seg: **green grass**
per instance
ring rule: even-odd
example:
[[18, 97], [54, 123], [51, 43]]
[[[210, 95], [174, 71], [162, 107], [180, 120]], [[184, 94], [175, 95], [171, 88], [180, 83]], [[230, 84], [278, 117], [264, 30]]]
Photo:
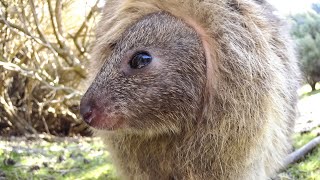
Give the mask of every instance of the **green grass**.
[[[74, 179], [80, 180], [99, 179], [117, 179], [114, 168], [110, 162], [109, 154], [104, 148], [100, 139], [96, 138], [85, 138], [67, 139], [63, 141], [48, 141], [43, 139], [41, 140], [26, 140], [23, 138], [15, 138], [17, 139], [5, 140], [0, 140], [0, 173], [1, 169], [5, 173], [6, 179], [65, 179], [73, 180]], [[301, 161], [292, 165], [284, 172], [279, 175], [280, 179], [305, 180], [320, 180], [320, 146], [314, 150]], [[319, 134], [320, 128], [315, 128], [308, 133], [294, 135], [294, 148], [300, 148]], [[14, 164], [8, 163], [8, 159], [14, 160]]]
[[[284, 177], [282, 179], [313, 180], [320, 180], [320, 147], [317, 147], [309, 154], [302, 160], [299, 162], [291, 165], [285, 172], [280, 175]], [[296, 134], [294, 137], [294, 146], [295, 148], [299, 148], [301, 147], [314, 138], [318, 136], [319, 136], [320, 129], [319, 127], [314, 129], [308, 133], [302, 134]]]
[[110, 162], [109, 153], [105, 150], [101, 141], [96, 138], [79, 138], [73, 139], [69, 138], [62, 141], [50, 141], [46, 138], [39, 140], [27, 140], [23, 138], [18, 138], [14, 139], [0, 140], [0, 169], [4, 172], [7, 179], [80, 179], [116, 179], [114, 168]]
[[[302, 160], [296, 163], [289, 166], [289, 168], [279, 175], [280, 179], [286, 180], [290, 179], [295, 180], [320, 180], [320, 146], [318, 146]], [[320, 106], [319, 107], [320, 102], [318, 102], [320, 94], [320, 83], [318, 83], [316, 87], [316, 91], [311, 92], [311, 87], [308, 85], [303, 86], [298, 92], [300, 96], [300, 111], [303, 115], [307, 114], [306, 116], [313, 118], [311, 119], [304, 119], [306, 124], [312, 121], [316, 121], [320, 119], [320, 117], [314, 115], [319, 114]], [[296, 150], [301, 147], [307, 143], [314, 138], [320, 135], [320, 126], [314, 128], [310, 131], [306, 133], [296, 133], [293, 137], [293, 145]]]

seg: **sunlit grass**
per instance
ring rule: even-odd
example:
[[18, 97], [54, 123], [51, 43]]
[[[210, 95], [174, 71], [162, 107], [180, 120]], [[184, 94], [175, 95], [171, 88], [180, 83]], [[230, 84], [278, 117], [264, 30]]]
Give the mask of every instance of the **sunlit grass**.
[[[102, 180], [107, 179], [117, 179], [116, 173], [109, 159], [109, 154], [104, 148], [101, 140], [96, 138], [92, 139], [88, 138], [81, 138], [76, 142], [71, 142], [67, 141], [59, 142], [49, 142], [42, 140], [40, 142], [36, 141], [27, 141], [29, 140], [20, 143], [25, 145], [21, 147], [19, 140], [11, 141], [0, 140], [0, 165], [0, 169], [5, 172], [7, 179], [64, 179], [71, 180], [75, 179], [79, 180], [100, 179]], [[281, 179], [286, 179], [299, 180], [301, 179], [320, 180], [320, 147], [318, 147], [302, 161], [292, 165], [281, 175]], [[294, 147], [299, 148], [318, 135], [320, 128], [314, 128], [313, 130], [307, 133], [299, 133], [294, 136]], [[14, 165], [6, 165], [5, 161], [9, 158], [15, 161]]]
[[[286, 172], [287, 176], [288, 176], [292, 177], [289, 179], [306, 180], [320, 180], [320, 146], [315, 149], [309, 154], [301, 161], [290, 166]], [[317, 136], [319, 136], [320, 129], [319, 127], [314, 129], [311, 132], [302, 134], [296, 134], [294, 138], [294, 146], [295, 148], [299, 148]]]
[[70, 140], [49, 142], [43, 139], [39, 140], [34, 140], [18, 139], [20, 138], [13, 140], [0, 140], [0, 165], [0, 169], [4, 171], [7, 179], [84, 179], [116, 179], [114, 169], [109, 159], [109, 153], [104, 148], [102, 141], [96, 138], [77, 138], [76, 140], [68, 141]]
[[[303, 133], [296, 133], [293, 137], [293, 144], [295, 149], [300, 148], [314, 138], [320, 135], [320, 128], [318, 125], [314, 127], [315, 123], [316, 125], [320, 118], [319, 110], [320, 112], [320, 100], [319, 102], [320, 96], [320, 83], [318, 83], [316, 87], [316, 91], [311, 92], [311, 88], [308, 84], [299, 89], [300, 100], [299, 105], [298, 103], [301, 118], [299, 123], [307, 126], [313, 125], [314, 128], [311, 131]], [[282, 175], [285, 175], [280, 179], [305, 180], [320, 180], [320, 146], [318, 146], [309, 154], [301, 161], [291, 165]]]
[[318, 136], [318, 134], [320, 131], [320, 129], [318, 128], [316, 128], [310, 132], [302, 134], [300, 133], [295, 134], [293, 138], [294, 139], [294, 143], [293, 144], [295, 148], [299, 148], [306, 144], [307, 143], [314, 138]]
[[300, 97], [301, 98], [315, 94], [319, 93], [320, 91], [320, 83], [317, 83], [316, 86], [316, 91], [312, 92], [312, 89], [310, 85], [308, 84], [303, 85], [298, 91], [298, 94]]

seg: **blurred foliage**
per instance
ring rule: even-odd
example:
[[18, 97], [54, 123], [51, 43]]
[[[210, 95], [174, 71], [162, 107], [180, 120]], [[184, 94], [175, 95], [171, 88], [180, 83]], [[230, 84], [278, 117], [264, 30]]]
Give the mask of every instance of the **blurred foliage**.
[[320, 81], [320, 14], [315, 12], [319, 11], [320, 4], [314, 4], [312, 8], [316, 11], [303, 14], [299, 14], [291, 16], [293, 26], [292, 30], [292, 34], [297, 43], [297, 47], [299, 55], [299, 59], [301, 63], [301, 68], [304, 74], [305, 79], [307, 83], [311, 85], [312, 90], [316, 90], [315, 87], [316, 83]]
[[312, 8], [316, 13], [320, 14], [320, 4], [314, 3], [313, 5], [312, 3]]
[[90, 48], [89, 43], [94, 39], [93, 26], [96, 22], [99, 14], [98, 0], [92, 1], [78, 0], [0, 0], [0, 119], [0, 135], [14, 135], [43, 132], [58, 135], [69, 135], [81, 133], [86, 133], [86, 126], [79, 120], [78, 113], [79, 100], [82, 94], [78, 90], [87, 74], [85, 65], [88, 61], [89, 57], [88, 52]]

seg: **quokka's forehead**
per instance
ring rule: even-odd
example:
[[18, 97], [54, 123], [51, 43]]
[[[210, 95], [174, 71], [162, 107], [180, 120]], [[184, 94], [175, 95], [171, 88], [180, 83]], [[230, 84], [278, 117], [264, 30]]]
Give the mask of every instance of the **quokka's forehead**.
[[[101, 20], [98, 26], [97, 34], [98, 40], [103, 40], [112, 42], [119, 38], [123, 33], [127, 29], [141, 19], [150, 14], [160, 12], [166, 12], [186, 22], [192, 21], [206, 29], [213, 32], [207, 32], [211, 35], [216, 29], [212, 27], [223, 25], [229, 20], [234, 18], [235, 14], [238, 18], [240, 13], [243, 16], [250, 16], [254, 13], [258, 13], [264, 10], [262, 6], [256, 4], [260, 4], [265, 0], [258, 0], [253, 3], [250, 1], [239, 1], [235, 0], [221, 1], [186, 0], [143, 0], [142, 0], [107, 0]], [[257, 8], [262, 8], [258, 10]]]
[[131, 48], [134, 46], [155, 46], [163, 44], [184, 42], [187, 41], [192, 44], [194, 43], [198, 44], [200, 40], [195, 30], [187, 25], [186, 23], [179, 19], [165, 12], [160, 12], [158, 13], [153, 13], [146, 16], [141, 19], [134, 24], [126, 30], [117, 42], [120, 44], [125, 44], [127, 48]]
[[[183, 19], [183, 17], [197, 17], [197, 10], [195, 10], [194, 6], [206, 6], [199, 1], [189, 0], [181, 1], [165, 0], [160, 2], [157, 0], [129, 0], [108, 0], [105, 6], [104, 12], [102, 15], [101, 21], [98, 25], [97, 36], [97, 42], [108, 44], [111, 44], [121, 37], [124, 32], [139, 21], [146, 18], [152, 14], [162, 12], [166, 12], [171, 15], [180, 19]], [[205, 9], [202, 8], [204, 12]]]

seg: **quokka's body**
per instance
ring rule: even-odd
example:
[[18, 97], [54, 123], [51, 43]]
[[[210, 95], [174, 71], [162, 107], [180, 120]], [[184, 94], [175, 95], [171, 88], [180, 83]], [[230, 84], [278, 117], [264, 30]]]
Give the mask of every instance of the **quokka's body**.
[[107, 0], [100, 22], [97, 26], [97, 37], [92, 54], [93, 67], [91, 71], [95, 76], [81, 103], [81, 112], [86, 122], [97, 129], [95, 133], [102, 137], [111, 153], [120, 176], [125, 179], [247, 179], [255, 180], [271, 178], [281, 166], [290, 148], [290, 137], [296, 115], [295, 109], [297, 100], [298, 70], [287, 28], [272, 12], [272, 8], [262, 0]]

